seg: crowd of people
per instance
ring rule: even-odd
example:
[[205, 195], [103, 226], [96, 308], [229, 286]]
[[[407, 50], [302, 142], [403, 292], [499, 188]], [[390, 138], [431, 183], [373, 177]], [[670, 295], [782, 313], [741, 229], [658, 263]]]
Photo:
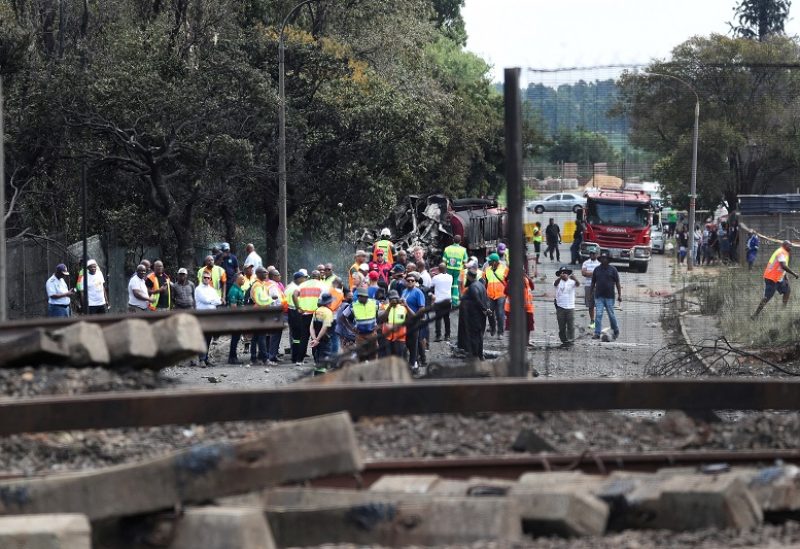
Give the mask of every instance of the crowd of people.
[[[127, 312], [135, 314], [174, 309], [215, 309], [219, 307], [260, 307], [282, 311], [288, 323], [291, 363], [302, 364], [309, 352], [320, 369], [350, 352], [364, 358], [393, 355], [405, 358], [413, 370], [426, 365], [432, 325], [436, 342], [451, 340], [451, 314], [458, 311], [457, 347], [470, 357], [483, 358], [484, 333], [502, 339], [509, 322], [508, 278], [509, 252], [502, 242], [481, 265], [476, 257], [470, 257], [458, 236], [443, 252], [441, 263], [428, 266], [426, 250], [418, 246], [409, 251], [396, 248], [387, 229], [370, 251], [357, 250], [351, 267], [341, 277], [330, 262], [294, 272], [285, 286], [281, 274], [274, 266], [265, 266], [251, 243], [246, 246], [247, 257], [241, 263], [226, 242], [213, 250], [196, 273], [179, 267], [173, 280], [161, 260], [142, 260], [128, 282]], [[96, 260], [88, 260], [87, 273], [79, 272], [74, 289], [69, 289], [69, 273], [65, 264], [59, 264], [46, 284], [49, 316], [70, 316], [73, 299], [88, 300], [87, 314], [104, 314], [110, 309], [106, 281]], [[227, 363], [240, 364], [240, 353], [249, 353], [251, 362], [277, 366], [281, 353], [282, 329], [261, 333], [232, 335]], [[525, 276], [525, 298], [528, 332], [533, 330], [533, 280]], [[210, 365], [209, 353], [199, 356], [200, 363]]]

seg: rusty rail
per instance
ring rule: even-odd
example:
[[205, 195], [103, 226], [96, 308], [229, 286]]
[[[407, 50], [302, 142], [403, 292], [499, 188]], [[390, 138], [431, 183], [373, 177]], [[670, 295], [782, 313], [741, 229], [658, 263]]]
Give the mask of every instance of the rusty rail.
[[0, 399], [0, 436], [17, 433], [201, 423], [246, 420], [277, 420], [307, 417], [345, 410], [355, 417], [447, 413], [512, 412], [637, 409], [681, 409], [800, 410], [800, 380], [775, 379], [759, 380], [720, 379], [706, 380], [659, 379], [626, 381], [618, 380], [488, 380], [432, 381], [397, 384], [390, 383], [333, 385], [297, 384], [290, 386], [240, 390], [170, 390], [100, 393], [71, 396], [46, 396], [18, 399]]
[[105, 326], [125, 319], [135, 318], [153, 322], [166, 318], [174, 314], [185, 313], [194, 315], [199, 321], [204, 332], [208, 335], [220, 335], [241, 332], [280, 329], [285, 326], [282, 312], [251, 307], [249, 308], [205, 310], [174, 310], [149, 312], [135, 315], [127, 314], [83, 315], [66, 318], [44, 318], [28, 319], [11, 322], [0, 323], [0, 339], [6, 339], [25, 334], [37, 328], [52, 329], [59, 329], [80, 321], [95, 323]]
[[338, 475], [315, 480], [311, 483], [316, 487], [349, 488], [368, 487], [384, 475], [435, 475], [450, 479], [465, 479], [477, 477], [516, 480], [523, 474], [530, 472], [563, 471], [581, 471], [588, 474], [606, 474], [616, 471], [654, 472], [664, 467], [688, 467], [702, 470], [706, 466], [761, 466], [774, 464], [777, 459], [785, 463], [800, 464], [800, 450], [787, 450], [731, 451], [666, 451], [635, 453], [623, 452], [543, 453], [528, 455], [483, 456], [452, 458], [406, 458], [366, 461], [364, 469], [357, 477], [350, 475]]

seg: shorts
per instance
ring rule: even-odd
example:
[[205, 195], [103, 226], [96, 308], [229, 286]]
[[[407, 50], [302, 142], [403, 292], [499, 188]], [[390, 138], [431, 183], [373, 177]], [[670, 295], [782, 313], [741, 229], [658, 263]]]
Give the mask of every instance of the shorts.
[[591, 286], [591, 283], [585, 285], [585, 303], [588, 308], [595, 308], [595, 303], [593, 293]]
[[776, 291], [780, 294], [783, 295], [789, 294], [790, 290], [788, 280], [784, 277], [783, 281], [777, 282], [768, 279], [764, 279], [765, 285], [764, 299], [771, 299], [774, 295]]

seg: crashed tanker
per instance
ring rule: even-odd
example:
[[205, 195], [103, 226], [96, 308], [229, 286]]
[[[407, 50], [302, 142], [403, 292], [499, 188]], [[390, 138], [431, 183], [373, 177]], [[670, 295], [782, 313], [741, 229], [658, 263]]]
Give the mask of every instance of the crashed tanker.
[[419, 245], [426, 250], [429, 262], [434, 262], [441, 258], [444, 248], [451, 244], [455, 235], [459, 235], [470, 256], [475, 255], [481, 262], [500, 241], [507, 239], [507, 211], [499, 207], [495, 199], [475, 198], [451, 199], [442, 194], [429, 194], [425, 195], [410, 195], [403, 198], [378, 229], [365, 229], [355, 243], [358, 248], [371, 249], [374, 242], [378, 240], [380, 228], [387, 227], [392, 231], [392, 240], [397, 249], [410, 250]]

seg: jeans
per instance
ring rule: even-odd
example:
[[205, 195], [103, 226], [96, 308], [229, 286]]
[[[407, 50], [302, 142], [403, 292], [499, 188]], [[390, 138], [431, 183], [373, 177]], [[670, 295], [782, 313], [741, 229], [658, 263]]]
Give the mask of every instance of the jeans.
[[276, 330], [268, 333], [266, 337], [268, 341], [267, 346], [267, 359], [273, 362], [277, 362], [280, 349], [280, 344], [282, 337], [282, 330]]
[[251, 339], [250, 350], [251, 362], [258, 360], [264, 361], [268, 360], [267, 345], [267, 335], [262, 332], [260, 333], [254, 333]]
[[555, 254], [556, 261], [560, 262], [560, 251], [557, 243], [548, 243], [547, 248], [544, 254], [547, 258], [548, 254], [552, 262]]
[[595, 323], [595, 334], [598, 335], [602, 332], [602, 323], [604, 310], [608, 312], [609, 319], [611, 327], [615, 336], [619, 334], [619, 329], [614, 310], [615, 300], [614, 298], [601, 297], [595, 296], [596, 312]]
[[504, 307], [506, 299], [505, 297], [501, 297], [495, 300], [489, 299], [489, 308], [494, 314], [488, 318], [490, 334], [494, 335], [496, 333], [503, 336], [505, 323], [505, 312]]
[[241, 333], [233, 333], [231, 336], [229, 354], [229, 359], [237, 359], [237, 348], [239, 343], [241, 339]]
[[436, 338], [438, 339], [442, 336], [441, 326], [444, 321], [444, 335], [446, 339], [450, 339], [451, 331], [450, 317], [451, 309], [451, 300], [436, 302], [434, 306], [435, 316], [435, 330]]
[[330, 329], [330, 337], [331, 341], [330, 354], [333, 357], [339, 354], [340, 348], [340, 338], [339, 334], [335, 330], [335, 323]]
[[559, 338], [563, 345], [572, 345], [575, 339], [574, 324], [574, 309], [568, 309], [556, 306], [557, 319], [559, 330]]
[[71, 312], [69, 305], [64, 306], [52, 304], [48, 304], [48, 308], [47, 317], [71, 317]]

